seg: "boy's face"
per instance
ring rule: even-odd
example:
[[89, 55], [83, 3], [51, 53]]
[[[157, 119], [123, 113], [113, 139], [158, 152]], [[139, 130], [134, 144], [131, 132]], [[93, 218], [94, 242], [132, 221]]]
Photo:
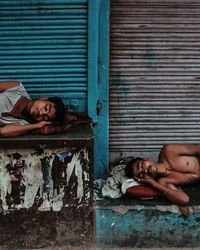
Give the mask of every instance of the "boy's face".
[[158, 172], [157, 165], [157, 164], [152, 161], [151, 161], [147, 159], [142, 159], [144, 160], [139, 160], [135, 162], [132, 169], [133, 169], [133, 177], [142, 178], [144, 178], [145, 175], [148, 175], [152, 177], [156, 177], [154, 176], [157, 175], [157, 170]]
[[55, 118], [56, 114], [56, 109], [54, 103], [50, 102], [47, 98], [41, 98], [43, 99], [35, 100], [33, 103], [33, 104], [30, 109], [30, 114], [33, 119], [39, 122], [40, 121], [51, 121]]

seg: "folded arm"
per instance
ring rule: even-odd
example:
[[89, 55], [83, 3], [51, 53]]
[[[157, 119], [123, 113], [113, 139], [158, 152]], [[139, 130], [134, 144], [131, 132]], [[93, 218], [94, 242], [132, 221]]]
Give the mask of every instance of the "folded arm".
[[14, 137], [28, 133], [34, 130], [39, 129], [49, 124], [49, 122], [44, 121], [34, 124], [30, 124], [22, 125], [18, 123], [6, 125], [5, 126], [0, 128], [0, 136], [3, 137]]
[[51, 123], [51, 122], [44, 121], [38, 122], [40, 123], [23, 125], [16, 123], [17, 124], [4, 125], [6, 126], [0, 128], [0, 136], [3, 137], [13, 137], [25, 134], [30, 132], [34, 134], [42, 134], [46, 135], [51, 134], [60, 133], [65, 131], [71, 127], [80, 124], [86, 123], [90, 123], [91, 121], [92, 120], [85, 115], [80, 114], [80, 118], [76, 113], [76, 116], [72, 117], [67, 117], [65, 124], [61, 125], [56, 125]]
[[8, 89], [19, 86], [20, 83], [15, 81], [7, 81], [5, 82], [0, 82], [0, 92], [3, 92], [7, 90]]
[[175, 156], [196, 156], [200, 154], [200, 145], [186, 144], [166, 144], [168, 145], [164, 145], [161, 151], [159, 158], [162, 158], [163, 156], [168, 159], [169, 159]]
[[63, 125], [59, 125], [51, 124], [43, 127], [39, 129], [33, 131], [34, 134], [46, 134], [44, 135], [59, 133], [63, 132], [67, 130], [71, 127], [73, 127], [80, 124], [88, 124], [92, 122], [91, 118], [90, 118], [84, 113], [72, 112], [68, 112], [66, 115], [64, 124]]
[[156, 189], [162, 195], [172, 202], [173, 203], [177, 205], [185, 206], [188, 205], [190, 200], [188, 195], [180, 189], [179, 189], [173, 184], [166, 181], [160, 180], [162, 181], [157, 181], [151, 178], [146, 178], [139, 181], [145, 184], [149, 185]]
[[35, 131], [31, 132], [34, 134], [41, 134], [45, 135], [52, 134], [61, 133], [65, 131], [71, 127], [71, 125], [69, 124], [64, 125], [66, 126], [62, 126], [51, 124], [46, 126], [33, 130]]

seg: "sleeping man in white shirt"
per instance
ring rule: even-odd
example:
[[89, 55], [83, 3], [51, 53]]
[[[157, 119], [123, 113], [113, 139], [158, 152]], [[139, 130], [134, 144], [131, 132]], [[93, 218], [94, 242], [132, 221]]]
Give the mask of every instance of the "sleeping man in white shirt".
[[64, 128], [63, 123], [65, 119], [65, 106], [62, 101], [59, 97], [53, 97], [49, 98], [45, 97], [37, 100], [32, 100], [29, 96], [22, 83], [13, 81], [9, 81], [0, 83], [0, 137], [13, 137], [24, 134], [34, 131], [40, 131], [45, 134], [49, 134], [57, 132], [61, 132]]

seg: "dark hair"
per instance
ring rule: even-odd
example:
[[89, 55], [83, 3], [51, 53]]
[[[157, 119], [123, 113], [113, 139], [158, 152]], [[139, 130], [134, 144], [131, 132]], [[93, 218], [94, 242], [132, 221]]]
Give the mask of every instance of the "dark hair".
[[52, 122], [56, 124], [62, 124], [64, 122], [65, 118], [66, 111], [65, 106], [61, 98], [59, 97], [50, 97], [49, 96], [48, 101], [52, 102], [55, 106], [56, 112], [55, 117]]
[[136, 158], [131, 159], [126, 165], [125, 170], [125, 172], [126, 176], [130, 178], [133, 178], [133, 167], [136, 162], [140, 160], [144, 160], [142, 158], [138, 157]]

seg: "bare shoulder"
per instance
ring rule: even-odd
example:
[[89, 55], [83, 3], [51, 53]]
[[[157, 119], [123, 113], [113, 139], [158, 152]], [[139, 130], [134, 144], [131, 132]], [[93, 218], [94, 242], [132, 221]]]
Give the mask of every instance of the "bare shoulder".
[[162, 148], [160, 152], [160, 156], [163, 157], [168, 155], [173, 156], [171, 155], [175, 155], [179, 152], [178, 148], [179, 150], [180, 145], [178, 146], [175, 144], [165, 144]]
[[166, 155], [167, 155], [170, 150], [171, 145], [170, 144], [166, 144], [165, 146], [164, 144], [160, 151], [159, 156], [159, 161], [160, 161], [164, 160]]
[[167, 144], [165, 145], [164, 145], [160, 151], [159, 158], [158, 156], [159, 162], [160, 162], [164, 163], [168, 168], [170, 164], [171, 166], [171, 162], [179, 156], [180, 154], [179, 149], [178, 151], [175, 144]]

